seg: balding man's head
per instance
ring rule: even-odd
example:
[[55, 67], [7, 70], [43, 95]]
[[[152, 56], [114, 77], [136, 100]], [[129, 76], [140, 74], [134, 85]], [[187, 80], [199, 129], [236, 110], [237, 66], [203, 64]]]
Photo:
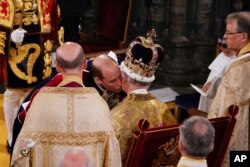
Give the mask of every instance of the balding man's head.
[[198, 116], [192, 116], [184, 121], [183, 123], [184, 124], [179, 127], [180, 136], [179, 143], [179, 147], [181, 152], [191, 156], [201, 157], [205, 157], [213, 150], [215, 134], [215, 130], [213, 126], [210, 121], [206, 118]]
[[84, 57], [84, 53], [82, 48], [79, 44], [72, 42], [67, 42], [61, 45], [61, 46], [57, 48], [56, 53], [56, 58], [57, 64], [60, 68], [65, 69], [74, 69], [82, 67], [83, 64], [85, 59]]
[[119, 92], [121, 89], [121, 73], [119, 65], [117, 62], [108, 56], [106, 55], [100, 55], [93, 60], [91, 68], [91, 72], [97, 84], [98, 84], [102, 87], [113, 92]]
[[102, 72], [104, 68], [111, 67], [111, 68], [113, 67], [117, 67], [119, 66], [113, 59], [106, 55], [99, 55], [101, 56], [97, 56], [93, 61], [91, 69], [92, 75], [95, 77], [104, 78], [103, 74]]
[[63, 159], [62, 164], [61, 166], [64, 167], [88, 167], [89, 161], [87, 155], [83, 150], [77, 149], [71, 149], [73, 150], [69, 150], [65, 155]]

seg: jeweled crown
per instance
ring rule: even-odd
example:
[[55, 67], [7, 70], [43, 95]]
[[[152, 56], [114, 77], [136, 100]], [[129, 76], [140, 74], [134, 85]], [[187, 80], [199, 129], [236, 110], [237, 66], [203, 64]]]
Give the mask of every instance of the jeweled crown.
[[140, 36], [130, 43], [126, 53], [126, 57], [124, 61], [121, 65], [122, 70], [129, 76], [134, 79], [143, 82], [152, 82], [155, 78], [154, 74], [156, 69], [158, 68], [160, 59], [163, 55], [163, 49], [160, 45], [153, 42], [153, 38], [156, 38], [156, 33], [154, 29], [153, 29], [148, 33], [147, 34], [147, 38], [145, 38]]

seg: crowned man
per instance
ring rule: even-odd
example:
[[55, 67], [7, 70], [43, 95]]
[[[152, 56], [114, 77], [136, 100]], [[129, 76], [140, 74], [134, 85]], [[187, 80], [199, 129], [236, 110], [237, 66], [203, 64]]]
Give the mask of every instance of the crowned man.
[[6, 124], [8, 132], [8, 140], [7, 144], [11, 146], [13, 125], [19, 106], [28, 93], [30, 92], [31, 88], [41, 81], [49, 77], [52, 73], [52, 57], [51, 57], [53, 49], [57, 43], [57, 38], [56, 25], [55, 21], [57, 20], [57, 6], [54, 0], [0, 0], [0, 46], [1, 82], [6, 84], [6, 90], [4, 94], [4, 112]]
[[151, 127], [157, 127], [176, 123], [176, 120], [172, 114], [168, 109], [167, 105], [159, 100], [148, 92], [148, 88], [155, 78], [154, 73], [163, 57], [163, 49], [159, 44], [154, 44], [152, 38], [156, 35], [155, 31], [151, 31], [148, 35], [147, 40], [143, 37], [137, 37], [135, 41], [131, 42], [127, 50], [125, 60], [121, 63], [122, 79], [122, 88], [128, 96], [124, 100], [111, 110], [111, 118], [114, 129], [120, 145], [122, 160], [124, 161], [129, 143], [129, 139], [131, 138], [133, 133], [137, 128], [136, 128], [140, 119], [145, 119], [149, 121]]

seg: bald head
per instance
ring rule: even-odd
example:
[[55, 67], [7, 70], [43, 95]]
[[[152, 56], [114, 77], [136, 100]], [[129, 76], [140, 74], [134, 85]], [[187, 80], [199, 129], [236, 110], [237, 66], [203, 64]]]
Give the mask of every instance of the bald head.
[[82, 48], [79, 44], [72, 42], [67, 42], [61, 45], [61, 46], [57, 48], [56, 53], [56, 58], [57, 64], [60, 68], [65, 69], [74, 69], [79, 68], [83, 65], [84, 61], [84, 53]]
[[74, 150], [69, 150], [65, 155], [62, 163], [62, 167], [88, 167], [88, 162], [89, 164], [87, 155], [83, 150], [77, 149], [72, 149]]

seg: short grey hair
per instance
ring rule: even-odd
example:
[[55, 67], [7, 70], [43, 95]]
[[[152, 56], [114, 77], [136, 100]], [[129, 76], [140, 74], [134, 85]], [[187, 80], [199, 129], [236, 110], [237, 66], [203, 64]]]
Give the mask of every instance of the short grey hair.
[[248, 39], [250, 39], [250, 12], [246, 11], [241, 11], [243, 12], [235, 12], [228, 15], [226, 19], [226, 22], [233, 20], [235, 20], [237, 25], [236, 24], [237, 28], [236, 26], [236, 31], [241, 32], [246, 32], [248, 35]]
[[213, 126], [208, 119], [203, 117], [197, 116], [192, 116], [183, 122], [183, 123], [184, 124], [179, 127], [180, 136], [180, 140], [182, 143], [184, 149], [188, 155], [201, 157], [205, 157], [212, 151], [214, 143], [215, 134], [215, 130]]

